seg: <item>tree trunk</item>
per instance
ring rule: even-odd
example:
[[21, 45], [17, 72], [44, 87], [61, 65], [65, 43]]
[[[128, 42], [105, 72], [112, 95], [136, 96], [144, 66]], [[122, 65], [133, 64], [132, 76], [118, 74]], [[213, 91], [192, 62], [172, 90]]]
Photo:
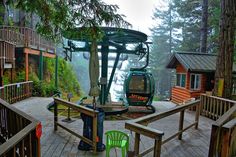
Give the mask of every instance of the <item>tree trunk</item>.
[[233, 57], [234, 48], [235, 32], [236, 12], [236, 1], [234, 0], [221, 0], [221, 9], [220, 30], [220, 35], [219, 39], [220, 43], [220, 48], [218, 54], [216, 66], [215, 81], [214, 91], [214, 95], [218, 95], [219, 84], [219, 80], [223, 80], [223, 92], [222, 97], [227, 98], [231, 98], [232, 87], [232, 83]]
[[200, 42], [200, 52], [203, 53], [207, 53], [207, 40], [208, 28], [207, 24], [208, 26], [208, 0], [203, 0], [202, 3], [202, 18], [201, 27]]

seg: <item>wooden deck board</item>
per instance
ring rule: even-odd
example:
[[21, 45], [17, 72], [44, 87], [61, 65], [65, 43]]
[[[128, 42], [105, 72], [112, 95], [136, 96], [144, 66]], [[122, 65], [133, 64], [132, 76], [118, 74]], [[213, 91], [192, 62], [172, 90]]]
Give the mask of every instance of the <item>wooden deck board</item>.
[[[43, 134], [41, 140], [41, 153], [43, 157], [93, 157], [91, 156], [104, 157], [105, 155], [105, 151], [94, 154], [90, 152], [81, 151], [77, 148], [80, 140], [74, 136], [68, 133], [59, 127], [58, 131], [54, 132], [53, 127], [53, 113], [49, 112], [46, 107], [53, 100], [50, 98], [31, 98], [14, 104], [17, 108], [26, 112], [41, 121], [43, 126]], [[162, 157], [207, 157], [208, 153], [209, 143], [210, 139], [211, 127], [213, 121], [209, 119], [204, 117], [200, 117], [200, 122], [198, 131], [192, 128], [183, 133], [183, 140], [174, 139], [167, 143], [162, 146]], [[173, 134], [177, 132], [178, 127], [179, 113], [150, 124], [153, 128], [161, 130], [165, 132], [164, 139]], [[125, 121], [104, 121], [104, 132], [114, 129], [117, 130], [121, 130], [129, 134], [131, 138], [130, 141], [130, 150], [134, 149], [133, 148], [134, 140], [134, 134], [124, 128]], [[149, 138], [141, 136], [140, 150], [142, 151], [153, 145], [153, 140]], [[76, 120], [74, 123], [66, 124], [78, 132], [82, 132], [83, 126], [83, 122], [80, 120]], [[184, 127], [185, 127], [194, 121], [194, 112], [188, 110], [185, 115]], [[110, 157], [121, 156], [120, 150], [116, 150], [112, 149], [110, 153]], [[162, 111], [166, 108], [161, 106], [159, 111]], [[146, 156], [152, 156], [153, 152], [151, 152]], [[103, 137], [103, 142], [105, 142], [105, 134]]]

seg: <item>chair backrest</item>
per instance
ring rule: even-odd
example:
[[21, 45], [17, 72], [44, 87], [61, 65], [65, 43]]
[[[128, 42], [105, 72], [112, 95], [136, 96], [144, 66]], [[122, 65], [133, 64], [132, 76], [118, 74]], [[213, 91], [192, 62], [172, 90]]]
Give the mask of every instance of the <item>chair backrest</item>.
[[108, 131], [105, 133], [107, 137], [107, 141], [108, 140], [110, 141], [110, 145], [113, 146], [117, 147], [121, 146], [122, 141], [125, 140], [128, 142], [129, 142], [129, 136], [125, 133], [120, 131], [114, 130], [110, 130], [112, 131]]

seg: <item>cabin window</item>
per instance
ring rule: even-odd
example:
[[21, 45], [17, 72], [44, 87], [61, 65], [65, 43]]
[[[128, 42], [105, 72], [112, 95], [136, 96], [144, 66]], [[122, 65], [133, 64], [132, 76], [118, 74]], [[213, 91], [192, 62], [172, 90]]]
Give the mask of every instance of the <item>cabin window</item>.
[[186, 78], [186, 74], [177, 74], [177, 77], [176, 86], [183, 87], [185, 87]]
[[190, 75], [190, 79], [191, 87], [190, 85], [191, 90], [200, 90], [201, 80], [201, 75], [199, 74], [192, 74]]

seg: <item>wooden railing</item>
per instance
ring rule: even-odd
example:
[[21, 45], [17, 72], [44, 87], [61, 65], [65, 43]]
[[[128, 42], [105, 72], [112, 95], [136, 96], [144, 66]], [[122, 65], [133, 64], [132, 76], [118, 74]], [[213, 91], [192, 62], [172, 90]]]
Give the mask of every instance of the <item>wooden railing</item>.
[[203, 93], [200, 97], [201, 102], [200, 102], [202, 107], [201, 112], [201, 114], [205, 116], [214, 120], [218, 119], [220, 117], [225, 113], [232, 107], [236, 105], [236, 101], [231, 100], [218, 97], [214, 96], [208, 96], [204, 94]]
[[8, 102], [9, 103], [14, 103], [16, 102], [32, 96], [33, 82], [34, 81], [26, 81], [28, 82], [23, 82], [11, 84], [5, 85], [1, 87], [0, 88], [0, 98]]
[[[97, 151], [97, 119], [98, 111], [84, 107], [85, 106], [79, 106], [75, 104], [64, 100], [59, 98], [54, 98], [55, 105], [54, 108], [54, 130], [56, 131], [58, 128], [58, 126], [64, 129], [75, 136], [79, 138], [85, 142], [92, 146], [94, 153], [98, 152]], [[93, 121], [93, 129], [92, 127], [93, 133], [92, 140], [87, 138], [82, 135], [79, 134], [75, 132], [69, 128], [64, 126], [58, 120], [58, 105], [62, 105], [84, 114], [91, 117]]]
[[[140, 118], [137, 119], [133, 121], [125, 123], [125, 128], [135, 132], [134, 151], [134, 155], [137, 156], [143, 156], [151, 152], [151, 151], [155, 152], [153, 154], [154, 157], [160, 157], [161, 153], [161, 146], [172, 139], [178, 136], [178, 139], [182, 140], [182, 133], [193, 126], [194, 126], [197, 130], [198, 126], [200, 111], [200, 101], [199, 100], [192, 102], [188, 103], [185, 105], [179, 106], [173, 109], [160, 113], [156, 113]], [[148, 127], [147, 125], [152, 122], [156, 121], [174, 114], [180, 112], [179, 127], [179, 129], [176, 134], [173, 135], [164, 140], [162, 140], [162, 138], [164, 134], [164, 132], [159, 130]], [[142, 135], [146, 136], [155, 140], [154, 147], [149, 148], [143, 152], [139, 153], [140, 135]], [[185, 110], [190, 108], [192, 107], [196, 107], [195, 121], [190, 125], [185, 128], [183, 128], [184, 124], [184, 116]]]
[[236, 156], [236, 111], [236, 105], [235, 105], [230, 109], [213, 124], [212, 127], [211, 137], [210, 144], [209, 153], [208, 157], [218, 157], [216, 156], [223, 157], [231, 157]]
[[[15, 66], [15, 47], [14, 43], [11, 43], [6, 41], [0, 40], [0, 67], [1, 69], [8, 68], [14, 68]], [[5, 67], [6, 65], [6, 63], [10, 63], [11, 65], [11, 67]]]
[[25, 27], [9, 26], [0, 26], [0, 39], [6, 41], [13, 43], [15, 43], [18, 47], [20, 46], [36, 48], [36, 49], [43, 50], [47, 52], [55, 53], [55, 46], [53, 42], [49, 40], [47, 40], [36, 32], [36, 31], [30, 28]]
[[40, 122], [20, 111], [1, 99], [0, 100], [0, 156], [3, 157], [40, 157], [40, 138], [41, 126]]

